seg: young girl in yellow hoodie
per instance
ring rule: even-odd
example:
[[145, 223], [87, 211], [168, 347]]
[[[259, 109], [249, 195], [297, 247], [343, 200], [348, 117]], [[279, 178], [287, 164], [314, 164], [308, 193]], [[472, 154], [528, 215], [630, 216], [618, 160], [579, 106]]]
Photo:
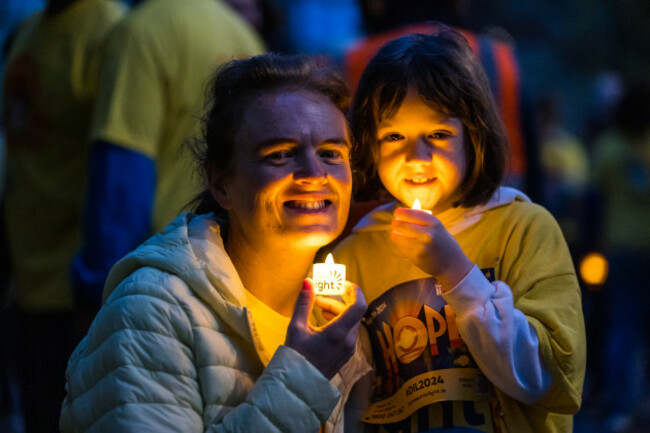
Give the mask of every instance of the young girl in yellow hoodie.
[[[356, 199], [389, 199], [388, 203], [367, 214], [334, 250], [336, 261], [347, 265], [348, 279], [363, 288], [369, 307], [365, 319], [376, 369], [369, 405], [361, 419], [370, 427], [389, 432], [529, 432], [571, 432], [573, 416], [579, 409], [585, 366], [585, 335], [580, 290], [566, 243], [553, 216], [521, 192], [501, 185], [507, 162], [507, 141], [483, 69], [464, 38], [455, 30], [442, 26], [436, 35], [415, 34], [398, 39], [384, 46], [366, 68], [352, 106], [351, 125], [359, 149], [353, 156], [357, 171]], [[424, 211], [410, 209], [417, 199]]]

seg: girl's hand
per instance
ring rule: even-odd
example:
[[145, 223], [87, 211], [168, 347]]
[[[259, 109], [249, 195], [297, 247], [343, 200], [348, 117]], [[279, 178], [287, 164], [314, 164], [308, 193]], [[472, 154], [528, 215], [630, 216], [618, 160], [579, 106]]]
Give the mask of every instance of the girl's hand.
[[391, 239], [403, 253], [420, 269], [436, 278], [445, 290], [449, 290], [461, 281], [471, 269], [473, 265], [462, 250], [456, 240], [446, 229], [439, 219], [422, 211], [405, 208], [396, 208], [392, 225]]
[[[311, 280], [306, 279], [297, 300], [293, 315], [288, 328], [285, 345], [292, 348], [301, 354], [319, 370], [326, 378], [331, 379], [354, 354], [360, 321], [366, 311], [367, 307], [363, 294], [359, 287], [349, 283], [349, 289], [344, 298], [346, 304], [329, 323], [321, 327], [313, 327], [309, 322], [314, 304], [314, 294]], [[338, 307], [331, 307], [333, 311], [337, 311]]]

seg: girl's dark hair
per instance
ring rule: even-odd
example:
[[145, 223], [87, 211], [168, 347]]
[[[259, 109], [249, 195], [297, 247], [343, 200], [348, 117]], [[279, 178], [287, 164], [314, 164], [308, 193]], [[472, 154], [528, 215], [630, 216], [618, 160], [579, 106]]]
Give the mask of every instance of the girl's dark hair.
[[432, 35], [414, 34], [399, 38], [384, 45], [367, 66], [363, 74], [351, 107], [350, 120], [353, 138], [357, 148], [352, 154], [355, 191], [355, 199], [360, 201], [380, 199], [388, 193], [381, 183], [377, 172], [380, 141], [377, 136], [377, 123], [396, 114], [407, 93], [409, 86], [413, 86], [431, 108], [449, 116], [458, 117], [462, 122], [464, 130], [467, 173], [461, 185], [462, 196], [455, 205], [470, 207], [487, 202], [501, 182], [504, 175], [508, 150], [508, 143], [503, 124], [493, 99], [485, 73], [467, 41], [460, 33], [438, 22], [438, 32]]
[[[202, 133], [200, 138], [189, 144], [199, 166], [198, 172], [205, 181], [208, 168], [211, 167], [219, 178], [225, 180], [236, 170], [232, 160], [235, 147], [235, 138], [240, 127], [244, 112], [249, 105], [262, 95], [280, 90], [305, 90], [319, 93], [327, 97], [340, 111], [346, 114], [350, 100], [349, 90], [339, 72], [331, 67], [321, 65], [318, 58], [304, 55], [285, 55], [269, 53], [242, 60], [234, 60], [219, 67], [211, 80], [206, 97], [207, 110], [202, 120]], [[209, 189], [205, 189], [192, 202], [195, 212], [200, 214], [212, 212], [219, 218], [227, 221], [227, 213], [212, 197]]]

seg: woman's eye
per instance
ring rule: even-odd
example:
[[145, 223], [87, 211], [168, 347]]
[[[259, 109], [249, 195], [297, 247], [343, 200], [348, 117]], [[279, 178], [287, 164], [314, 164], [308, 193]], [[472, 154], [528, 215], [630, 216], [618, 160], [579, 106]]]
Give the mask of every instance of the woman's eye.
[[274, 151], [264, 156], [264, 160], [269, 162], [272, 163], [277, 164], [285, 162], [290, 156], [290, 152], [288, 151]]
[[344, 157], [343, 153], [341, 151], [333, 149], [324, 149], [326, 150], [321, 150], [319, 153], [320, 157], [324, 159], [336, 161], [343, 159]]
[[402, 140], [404, 137], [400, 134], [396, 133], [393, 133], [383, 136], [381, 139], [382, 142], [394, 142]]

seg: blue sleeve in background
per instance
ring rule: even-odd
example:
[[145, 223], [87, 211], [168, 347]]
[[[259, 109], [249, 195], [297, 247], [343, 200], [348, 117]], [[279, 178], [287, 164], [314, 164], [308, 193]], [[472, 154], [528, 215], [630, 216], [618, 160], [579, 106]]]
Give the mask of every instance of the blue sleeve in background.
[[95, 141], [90, 156], [84, 227], [84, 237], [81, 251], [74, 257], [71, 270], [71, 278], [77, 301], [83, 304], [97, 307], [101, 305], [104, 281], [110, 269], [116, 262], [151, 235], [151, 216], [156, 180], [155, 161], [148, 156], [105, 141]]

